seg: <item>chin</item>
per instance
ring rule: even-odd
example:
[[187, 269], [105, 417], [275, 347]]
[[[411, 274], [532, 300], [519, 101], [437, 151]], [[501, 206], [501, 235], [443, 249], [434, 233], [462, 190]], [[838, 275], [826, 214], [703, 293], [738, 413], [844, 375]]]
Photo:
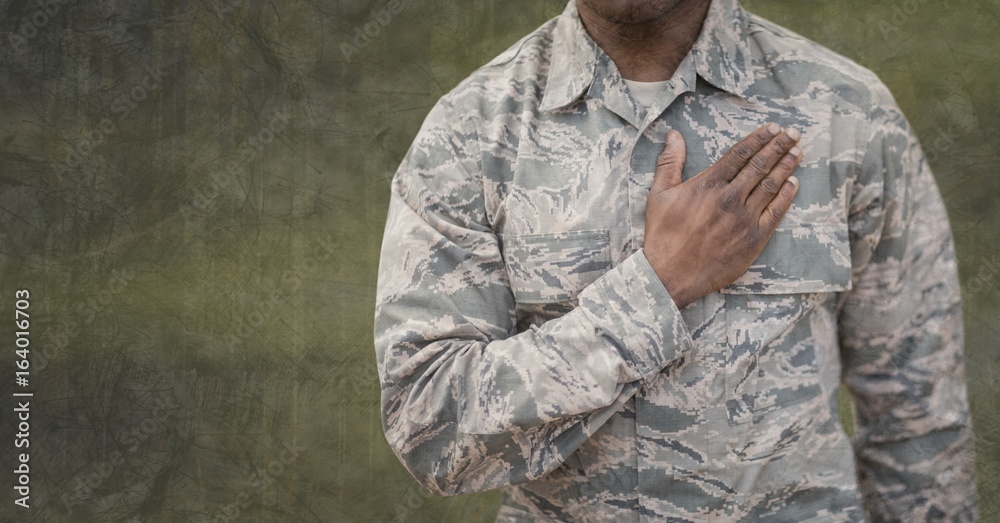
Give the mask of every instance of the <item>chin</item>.
[[610, 22], [618, 24], [642, 24], [656, 21], [662, 18], [679, 6], [686, 3], [691, 3], [691, 0], [576, 0], [584, 4], [592, 11]]

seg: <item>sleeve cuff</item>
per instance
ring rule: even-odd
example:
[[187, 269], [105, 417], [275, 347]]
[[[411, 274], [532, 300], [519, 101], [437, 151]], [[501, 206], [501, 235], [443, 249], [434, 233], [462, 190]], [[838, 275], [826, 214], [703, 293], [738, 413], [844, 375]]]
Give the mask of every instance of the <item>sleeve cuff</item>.
[[[599, 305], [607, 309], [603, 315], [611, 320], [605, 327], [607, 337], [619, 340], [618, 347], [622, 356], [637, 373], [645, 386], [650, 386], [663, 368], [693, 346], [689, 331], [676, 305], [648, 262], [641, 249], [596, 281], [581, 294], [581, 305], [591, 295], [591, 299], [600, 299]], [[599, 293], [602, 299], [594, 297], [592, 293]]]

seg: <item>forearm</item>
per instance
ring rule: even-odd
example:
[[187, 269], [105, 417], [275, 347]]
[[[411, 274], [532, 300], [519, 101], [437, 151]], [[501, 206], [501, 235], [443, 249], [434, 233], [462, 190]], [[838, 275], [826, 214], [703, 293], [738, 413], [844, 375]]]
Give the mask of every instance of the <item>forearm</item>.
[[941, 284], [931, 288], [915, 289], [881, 301], [884, 316], [871, 309], [866, 312], [871, 317], [881, 317], [888, 327], [855, 338], [846, 344], [851, 351], [845, 383], [855, 399], [857, 425], [855, 444], [858, 472], [867, 511], [877, 521], [922, 520], [935, 514], [950, 521], [972, 521], [975, 509], [974, 468], [968, 403], [966, 398], [962, 352], [962, 317], [957, 292]]
[[[376, 343], [383, 372], [383, 414], [388, 441], [412, 473], [428, 488], [444, 495], [484, 490], [533, 479], [554, 469], [608, 419], [644, 382], [652, 380], [664, 366], [690, 347], [690, 336], [671, 300], [640, 251], [584, 289], [574, 310], [539, 327], [505, 337], [492, 337], [470, 326], [484, 321], [457, 314], [459, 310], [470, 311], [476, 307], [441, 301], [429, 318], [426, 307], [403, 324], [393, 318], [412, 316], [402, 312], [412, 303], [427, 303], [430, 297], [411, 290], [405, 298], [380, 303], [376, 326], [379, 336]], [[511, 320], [490, 319], [486, 323], [505, 323]]]

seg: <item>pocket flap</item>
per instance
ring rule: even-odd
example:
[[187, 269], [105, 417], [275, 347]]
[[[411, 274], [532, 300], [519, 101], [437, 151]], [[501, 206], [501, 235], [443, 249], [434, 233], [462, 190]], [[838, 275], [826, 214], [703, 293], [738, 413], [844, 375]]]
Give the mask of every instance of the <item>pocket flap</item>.
[[544, 303], [568, 301], [575, 298], [577, 294], [611, 268], [609, 230], [601, 229], [545, 234], [519, 235], [504, 236], [504, 256], [515, 300], [520, 303]]
[[789, 227], [777, 229], [761, 254], [738, 280], [719, 290], [724, 294], [781, 294], [846, 291], [850, 289], [852, 276], [850, 249], [846, 224], [823, 223], [800, 223]]

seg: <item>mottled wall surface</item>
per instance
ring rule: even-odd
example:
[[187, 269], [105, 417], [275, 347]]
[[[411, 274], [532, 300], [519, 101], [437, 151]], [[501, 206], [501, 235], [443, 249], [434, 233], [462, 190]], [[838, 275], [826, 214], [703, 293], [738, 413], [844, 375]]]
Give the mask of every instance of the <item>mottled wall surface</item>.
[[[381, 433], [371, 323], [376, 266], [391, 176], [431, 105], [463, 77], [563, 8], [563, 1], [495, 0], [448, 2], [442, 0], [342, 1], [289, 0], [21, 1], [0, 0], [0, 226], [0, 369], [0, 521], [485, 521], [497, 513], [497, 493], [445, 499], [426, 498], [389, 450]], [[874, 69], [892, 89], [924, 143], [951, 215], [961, 263], [967, 336], [968, 380], [975, 424], [983, 521], [1000, 520], [1000, 361], [998, 320], [1000, 280], [1000, 133], [1000, 2], [993, 0], [900, 0], [895, 2], [752, 0], [743, 5]], [[18, 289], [28, 289], [30, 367], [27, 387], [16, 384]], [[18, 455], [29, 451], [30, 509], [15, 506]], [[30, 437], [17, 437], [17, 401], [30, 400]]]

